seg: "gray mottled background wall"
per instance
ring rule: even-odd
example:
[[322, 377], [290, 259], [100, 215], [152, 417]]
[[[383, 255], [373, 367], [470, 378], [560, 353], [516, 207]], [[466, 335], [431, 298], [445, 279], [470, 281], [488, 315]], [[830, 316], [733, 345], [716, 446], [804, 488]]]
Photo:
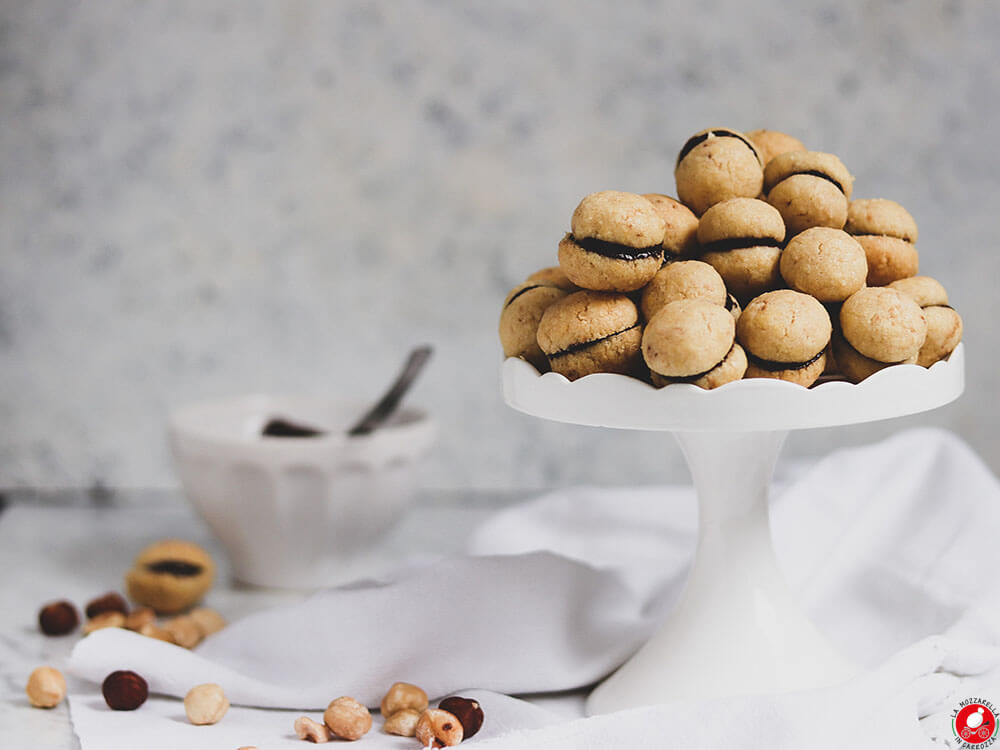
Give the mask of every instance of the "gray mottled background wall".
[[576, 482], [645, 483], [684, 477], [680, 454], [668, 437], [549, 424], [516, 414], [500, 402], [496, 321], [503, 294], [532, 270], [555, 262], [555, 247], [580, 196], [598, 189], [673, 192], [672, 161], [685, 137], [706, 126], [770, 127], [794, 133], [815, 149], [837, 152], [856, 175], [856, 196], [897, 198], [920, 222], [922, 269], [943, 280], [967, 322], [968, 392], [958, 403], [932, 414], [878, 425], [795, 434], [788, 451], [813, 454], [917, 423], [949, 425], [966, 437], [995, 468], [1000, 468], [996, 280], [1000, 266], [997, 237], [1000, 10], [995, 2], [706, 1], [697, 4], [514, 2], [74, 2], [3, 2], [0, 24], [0, 486], [169, 486], [175, 483], [163, 435], [164, 414], [174, 405], [217, 395], [258, 391], [374, 395], [414, 342], [433, 341], [439, 354], [413, 398], [435, 411], [443, 430], [426, 482], [438, 487], [538, 487]]

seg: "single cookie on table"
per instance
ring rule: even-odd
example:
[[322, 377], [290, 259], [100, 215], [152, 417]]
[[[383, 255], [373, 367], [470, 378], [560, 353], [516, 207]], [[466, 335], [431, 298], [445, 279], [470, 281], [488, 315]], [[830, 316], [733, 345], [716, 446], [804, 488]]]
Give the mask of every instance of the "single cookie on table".
[[749, 361], [746, 373], [747, 378], [774, 378], [796, 383], [807, 387], [813, 384], [825, 370], [825, 353], [831, 337], [832, 325], [826, 310], [814, 297], [792, 290], [783, 289], [766, 293], [757, 297], [748, 304], [737, 322], [737, 339], [745, 350]]
[[566, 275], [564, 270], [559, 266], [552, 266], [538, 270], [526, 278], [525, 281], [543, 285], [554, 286], [569, 292], [576, 291], [580, 288], [572, 283]]
[[658, 310], [668, 303], [682, 299], [701, 299], [720, 306], [727, 307], [728, 295], [723, 279], [713, 267], [707, 263], [697, 260], [673, 261], [664, 265], [642, 291], [640, 307], [645, 320], [649, 321]]
[[838, 157], [832, 154], [810, 151], [794, 151], [775, 156], [767, 165], [764, 171], [764, 189], [769, 203], [779, 210], [790, 236], [815, 226], [824, 226], [841, 229], [845, 226], [848, 213], [848, 203], [853, 189], [853, 177]]
[[659, 212], [650, 201], [640, 195], [617, 191], [604, 191], [588, 195], [579, 203], [572, 216], [570, 233], [560, 241], [558, 249], [559, 264], [571, 282], [584, 289], [623, 292], [634, 291], [645, 285], [662, 265], [665, 224]]
[[760, 194], [763, 183], [763, 165], [760, 155], [752, 141], [740, 131], [724, 128], [712, 128], [700, 132], [689, 138], [680, 151], [675, 165], [675, 176], [678, 198], [699, 217], [713, 205], [733, 197], [755, 197]]
[[754, 198], [734, 198], [716, 204], [706, 211], [699, 224], [698, 239], [703, 252], [702, 260], [713, 266], [723, 279], [728, 290], [742, 303], [764, 292], [776, 289], [782, 285], [779, 265], [785, 233], [785, 225], [777, 209], [765, 202]]
[[800, 140], [782, 132], [764, 129], [747, 131], [746, 135], [755, 145], [761, 157], [762, 163], [766, 166], [776, 156], [793, 151], [803, 151], [807, 148]]
[[679, 382], [692, 383], [707, 390], [741, 378], [746, 370], [746, 357], [740, 346], [735, 343], [735, 321], [725, 308], [702, 299], [681, 299], [667, 303], [648, 322], [642, 335], [642, 353], [654, 384], [660, 386]]
[[639, 376], [643, 373], [641, 349], [642, 327], [639, 320], [639, 312], [634, 302], [625, 294], [584, 290], [572, 293], [551, 305], [542, 316], [537, 333], [538, 344], [547, 357], [552, 370], [572, 380], [597, 372], [607, 372]]
[[674, 259], [694, 255], [698, 252], [697, 235], [698, 217], [686, 206], [675, 199], [665, 195], [652, 193], [647, 193], [642, 196], [651, 202], [664, 220], [665, 224], [664, 238], [662, 243], [664, 251], [664, 262]]
[[549, 306], [566, 296], [569, 292], [553, 284], [526, 281], [510, 291], [506, 298], [501, 312], [499, 324], [499, 335], [505, 357], [519, 357], [526, 360], [542, 373], [548, 371], [548, 360], [537, 344], [537, 330], [543, 314]]
[[844, 347], [834, 351], [843, 374], [855, 382], [859, 382], [858, 374], [868, 372], [874, 365], [863, 367], [855, 366], [847, 349], [852, 349], [860, 355], [882, 366], [893, 364], [915, 362], [927, 335], [927, 323], [922, 310], [912, 299], [897, 290], [886, 287], [865, 287], [846, 300], [841, 307], [839, 318]]
[[782, 253], [780, 261], [780, 273], [790, 288], [813, 296], [821, 302], [842, 302], [865, 286], [868, 270], [865, 251], [857, 241], [844, 231], [827, 227], [812, 227], [792, 237]]
[[927, 276], [915, 276], [891, 282], [888, 286], [910, 297], [922, 308], [927, 324], [927, 335], [925, 341], [918, 354], [917, 364], [927, 367], [949, 356], [961, 341], [963, 330], [962, 316], [949, 305], [946, 289], [937, 280]]
[[125, 578], [127, 594], [134, 602], [151, 608], [160, 614], [172, 614], [188, 609], [201, 600], [213, 584], [215, 567], [211, 556], [201, 547], [193, 543], [180, 540], [163, 540], [147, 547], [138, 555]]
[[867, 282], [869, 286], [885, 286], [894, 281], [916, 275], [919, 269], [919, 257], [915, 245], [918, 235], [916, 222], [906, 209], [897, 202], [885, 199], [858, 199], [849, 204], [845, 231], [855, 236], [866, 252], [869, 272]]

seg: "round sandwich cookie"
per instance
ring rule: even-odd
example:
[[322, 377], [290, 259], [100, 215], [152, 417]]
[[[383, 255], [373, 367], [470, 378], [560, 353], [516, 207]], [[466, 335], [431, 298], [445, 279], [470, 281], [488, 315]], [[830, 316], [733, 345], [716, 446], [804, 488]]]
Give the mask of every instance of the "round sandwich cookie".
[[859, 383], [876, 372], [896, 364], [917, 364], [917, 354], [901, 361], [893, 363], [883, 362], [866, 357], [853, 348], [844, 338], [840, 332], [833, 334], [832, 347], [833, 354], [837, 361], [837, 373], [853, 383]]
[[537, 343], [537, 330], [543, 314], [548, 307], [569, 293], [555, 285], [526, 281], [510, 291], [506, 298], [501, 312], [499, 324], [499, 335], [505, 357], [519, 357], [526, 360], [542, 373], [549, 370], [547, 358]]
[[813, 296], [821, 302], [842, 302], [865, 285], [868, 271], [865, 251], [855, 239], [842, 230], [826, 227], [812, 227], [792, 237], [786, 245], [780, 260], [780, 273], [790, 288]]
[[645, 320], [649, 321], [659, 309], [668, 303], [682, 299], [700, 299], [726, 308], [728, 295], [723, 279], [713, 267], [707, 263], [695, 260], [673, 261], [664, 265], [642, 291], [640, 307]]
[[737, 322], [737, 339], [746, 351], [748, 362], [746, 377], [781, 379], [808, 387], [814, 383], [824, 371], [826, 350], [831, 338], [832, 328], [830, 318], [822, 304], [811, 296], [792, 290], [783, 289], [766, 293], [752, 300], [746, 307]]
[[855, 236], [866, 252], [869, 270], [867, 282], [869, 286], [885, 286], [894, 281], [916, 275], [919, 268], [919, 257], [915, 245], [918, 235], [916, 222], [906, 209], [897, 202], [885, 199], [858, 199], [849, 204], [845, 230]]
[[653, 204], [665, 222], [665, 232], [663, 242], [664, 262], [674, 259], [696, 254], [698, 249], [697, 240], [698, 217], [686, 206], [675, 199], [661, 194], [650, 193], [642, 195]]
[[754, 198], [734, 198], [716, 204], [706, 211], [699, 224], [698, 238], [702, 251], [702, 260], [713, 266], [723, 279], [729, 291], [743, 303], [764, 292], [779, 288], [782, 284], [779, 265], [785, 233], [785, 225], [777, 209], [765, 202]]
[[[863, 356], [878, 362], [891, 364], [909, 361], [917, 356], [925, 340], [927, 332], [927, 323], [921, 308], [911, 298], [896, 290], [886, 287], [865, 287], [846, 300], [840, 310], [840, 329], [846, 343]], [[844, 367], [841, 355], [837, 353], [838, 364]]]
[[735, 321], [725, 308], [702, 299], [681, 299], [666, 304], [648, 322], [642, 335], [642, 354], [656, 386], [680, 382], [692, 383], [706, 389], [714, 388], [742, 377], [746, 368], [746, 358], [741, 348], [735, 342]]
[[766, 166], [776, 156], [793, 151], [803, 151], [807, 148], [802, 142], [792, 136], [779, 131], [763, 129], [759, 129], [746, 132], [747, 137], [754, 143], [761, 157], [762, 163]]
[[665, 223], [658, 210], [642, 195], [617, 191], [604, 191], [588, 195], [579, 203], [572, 216], [570, 233], [560, 241], [558, 251], [559, 264], [573, 284], [588, 290], [628, 292], [639, 289], [650, 280], [662, 264]]
[[551, 266], [539, 270], [527, 277], [525, 281], [543, 285], [554, 286], [569, 292], [578, 290], [579, 288], [569, 280], [562, 268], [559, 266]]
[[700, 132], [689, 138], [678, 154], [675, 170], [675, 176], [678, 198], [698, 216], [718, 202], [736, 197], [755, 197], [760, 194], [763, 182], [763, 165], [760, 155], [752, 141], [740, 131], [724, 128], [712, 128]]
[[597, 372], [617, 373], [638, 376], [643, 373], [641, 348], [642, 327], [639, 321], [639, 312], [634, 302], [625, 294], [583, 290], [569, 295], [551, 305], [543, 314], [537, 333], [538, 344], [547, 357], [552, 370], [572, 380]]
[[888, 286], [908, 296], [921, 307], [927, 323], [927, 335], [925, 341], [918, 354], [917, 364], [927, 367], [949, 356], [961, 340], [963, 331], [963, 322], [961, 316], [949, 304], [946, 290], [937, 280], [927, 276], [916, 276], [891, 282]]
[[777, 208], [784, 220], [789, 235], [794, 235], [811, 227], [824, 226], [842, 229], [847, 219], [848, 205], [853, 186], [853, 178], [839, 158], [832, 154], [810, 151], [795, 151], [778, 155], [769, 162], [764, 172], [764, 189], [769, 203]]

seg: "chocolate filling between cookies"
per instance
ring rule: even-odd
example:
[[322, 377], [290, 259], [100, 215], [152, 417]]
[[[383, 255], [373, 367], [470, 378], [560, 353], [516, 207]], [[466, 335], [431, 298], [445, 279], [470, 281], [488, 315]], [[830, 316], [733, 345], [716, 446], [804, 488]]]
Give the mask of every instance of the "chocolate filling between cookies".
[[609, 340], [628, 331], [638, 328], [641, 324], [638, 321], [632, 325], [608, 335], [595, 339], [570, 345], [564, 349], [547, 355], [549, 359], [559, 357], [577, 352], [599, 343]]
[[692, 383], [705, 376], [723, 364], [729, 357], [732, 353], [735, 346], [735, 341], [730, 349], [722, 359], [714, 365], [703, 372], [687, 376], [671, 376], [660, 374], [663, 377], [668, 379], [674, 383]]
[[166, 574], [178, 577], [193, 577], [201, 574], [203, 567], [197, 564], [178, 560], [163, 560], [147, 564], [146, 567], [150, 572], [161, 574]]
[[610, 242], [594, 238], [580, 238], [570, 235], [571, 239], [582, 249], [608, 258], [617, 260], [630, 261], [654, 257], [661, 257], [663, 252], [662, 245], [658, 244], [643, 248], [637, 248], [622, 244]]
[[758, 238], [750, 237], [737, 237], [735, 238], [726, 238], [714, 241], [701, 246], [702, 252], [725, 252], [742, 249], [747, 249], [757, 247], [774, 247], [779, 248], [783, 247], [783, 243], [778, 239], [771, 237]]
[[819, 170], [803, 170], [790, 173], [782, 178], [783, 180], [795, 175], [803, 175], [814, 176], [825, 180], [833, 184], [840, 192], [846, 196], [846, 192], [841, 182], [830, 175]]
[[677, 157], [676, 166], [696, 147], [707, 140], [710, 136], [719, 137], [734, 137], [748, 146], [760, 163], [760, 156], [755, 146], [746, 138], [740, 134], [734, 131], [724, 130], [711, 130], [691, 138], [683, 146]]
[[511, 297], [504, 306], [505, 310], [512, 302], [525, 293], [532, 290], [540, 288], [544, 285], [539, 284], [523, 288]]
[[746, 353], [749, 360], [755, 365], [761, 369], [771, 372], [776, 372], [786, 370], [799, 370], [804, 369], [818, 361], [826, 351], [826, 347], [824, 347], [814, 356], [808, 360], [801, 362], [782, 362], [762, 359], [754, 355], [748, 351]]

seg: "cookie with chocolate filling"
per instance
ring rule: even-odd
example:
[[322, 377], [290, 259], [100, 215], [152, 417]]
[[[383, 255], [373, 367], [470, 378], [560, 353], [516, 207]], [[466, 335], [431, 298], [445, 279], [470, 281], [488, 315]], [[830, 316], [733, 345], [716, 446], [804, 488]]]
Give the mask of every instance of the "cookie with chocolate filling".
[[919, 269], [919, 257], [915, 245], [918, 235], [916, 222], [906, 209], [897, 202], [885, 199], [858, 199], [849, 204], [845, 230], [854, 236], [865, 250], [869, 269], [867, 282], [869, 286], [885, 286], [894, 281], [916, 275]]
[[787, 244], [781, 256], [780, 273], [790, 288], [809, 294], [822, 302], [842, 302], [865, 285], [868, 270], [865, 251], [857, 241], [844, 231], [827, 227], [812, 227], [792, 237]]
[[747, 137], [754, 143], [761, 157], [762, 163], [766, 166], [775, 156], [792, 151], [803, 151], [807, 149], [802, 142], [792, 136], [779, 131], [763, 129], [759, 129], [746, 132]]
[[777, 209], [765, 202], [754, 198], [733, 198], [716, 204], [706, 211], [699, 222], [698, 239], [703, 252], [702, 260], [713, 266], [723, 279], [728, 290], [738, 299], [745, 302], [762, 293], [780, 287], [782, 282], [779, 270], [779, 264], [785, 232], [785, 226]]
[[949, 356], [961, 340], [963, 331], [963, 322], [961, 316], [949, 304], [947, 292], [941, 283], [929, 276], [915, 276], [891, 282], [888, 286], [908, 296], [921, 307], [927, 323], [927, 335], [925, 341], [918, 354], [917, 364], [927, 367]]
[[746, 351], [748, 362], [746, 377], [781, 379], [808, 387], [818, 379], [825, 367], [825, 353], [831, 337], [832, 325], [826, 309], [814, 297], [792, 290], [777, 290], [758, 296], [747, 305], [737, 323], [737, 339]]
[[642, 375], [641, 339], [642, 333], [638, 308], [626, 294], [583, 290], [569, 295], [551, 305], [542, 316], [537, 333], [538, 344], [547, 357], [552, 370], [572, 380], [597, 372], [606, 372], [633, 375]]
[[501, 312], [499, 324], [499, 335], [505, 357], [519, 357], [528, 361], [541, 372], [548, 371], [548, 360], [539, 347], [537, 341], [537, 330], [543, 314], [550, 305], [566, 296], [569, 292], [554, 285], [538, 282], [526, 281], [510, 291], [506, 298]]
[[917, 354], [899, 362], [889, 363], [868, 358], [861, 354], [846, 341], [840, 332], [833, 334], [832, 347], [833, 354], [837, 361], [837, 372], [848, 380], [856, 384], [862, 381], [876, 372], [896, 364], [917, 364]]
[[150, 607], [160, 614], [172, 614], [188, 609], [201, 600], [211, 587], [214, 578], [215, 566], [211, 556], [202, 548], [194, 543], [178, 540], [163, 540], [147, 547], [138, 555], [133, 564], [133, 568], [126, 573], [125, 582], [129, 598], [141, 605]]
[[706, 389], [714, 388], [742, 377], [746, 368], [746, 358], [741, 348], [735, 342], [735, 321], [725, 308], [702, 299], [681, 299], [666, 304], [648, 322], [642, 335], [642, 354], [656, 386], [679, 382], [692, 383]]
[[729, 296], [722, 278], [712, 266], [705, 262], [694, 260], [672, 262], [664, 265], [643, 289], [640, 306], [645, 320], [649, 321], [657, 311], [667, 303], [681, 299], [702, 299], [716, 305], [725, 307]]
[[564, 271], [560, 266], [551, 266], [539, 270], [528, 276], [525, 281], [543, 285], [554, 286], [568, 292], [577, 291], [579, 288], [569, 280]]
[[760, 155], [752, 141], [740, 131], [724, 128], [712, 128], [700, 132], [688, 139], [678, 154], [675, 170], [675, 176], [678, 198], [699, 217], [713, 205], [733, 197], [755, 197], [760, 194], [763, 182], [763, 165]]
[[[867, 287], [858, 291], [844, 302], [840, 310], [840, 329], [845, 342], [862, 356], [880, 363], [891, 364], [907, 362], [916, 358], [926, 338], [927, 330], [926, 319], [919, 305], [906, 295], [889, 287]], [[843, 370], [847, 374], [842, 356], [838, 351], [837, 359]]]
[[697, 238], [698, 217], [686, 206], [673, 198], [661, 194], [650, 193], [642, 195], [653, 204], [665, 222], [665, 232], [662, 244], [664, 251], [664, 262], [696, 254], [698, 249]]
[[767, 165], [764, 171], [764, 189], [769, 203], [779, 210], [790, 237], [813, 226], [824, 226], [842, 229], [847, 219], [848, 205], [853, 186], [853, 178], [839, 158], [832, 154], [810, 151], [794, 151], [775, 156]]
[[650, 280], [662, 264], [665, 223], [657, 209], [641, 195], [617, 191], [605, 191], [587, 195], [574, 210], [570, 231], [559, 244], [558, 255], [560, 266], [573, 284], [589, 290], [627, 292], [639, 289]]

